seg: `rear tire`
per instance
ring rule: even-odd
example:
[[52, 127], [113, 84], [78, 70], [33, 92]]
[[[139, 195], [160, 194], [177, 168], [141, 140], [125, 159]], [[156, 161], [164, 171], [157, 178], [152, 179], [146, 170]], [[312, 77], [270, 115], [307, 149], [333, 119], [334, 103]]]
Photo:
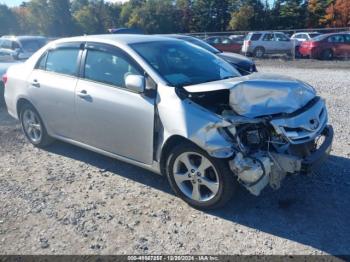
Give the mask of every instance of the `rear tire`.
[[258, 58], [262, 58], [265, 54], [265, 49], [262, 47], [258, 47], [256, 48], [255, 48], [253, 53], [254, 57]]
[[334, 56], [333, 53], [334, 52], [330, 49], [325, 49], [327, 50], [322, 51], [321, 55], [321, 59], [324, 60], [332, 60]]
[[299, 49], [300, 49], [300, 46], [296, 46], [295, 49], [295, 58], [302, 58], [302, 56]]
[[20, 111], [20, 120], [23, 132], [27, 138], [34, 146], [42, 148], [48, 146], [55, 140], [49, 136], [47, 132], [44, 124], [39, 114], [35, 108], [28, 103], [23, 105]]
[[171, 187], [176, 194], [178, 196], [190, 205], [198, 209], [206, 210], [219, 208], [225, 205], [232, 197], [236, 191], [237, 185], [238, 183], [229, 167], [226, 159], [219, 159], [209, 156], [208, 153], [196, 146], [190, 143], [186, 143], [175, 147], [169, 155], [166, 168], [166, 174]]

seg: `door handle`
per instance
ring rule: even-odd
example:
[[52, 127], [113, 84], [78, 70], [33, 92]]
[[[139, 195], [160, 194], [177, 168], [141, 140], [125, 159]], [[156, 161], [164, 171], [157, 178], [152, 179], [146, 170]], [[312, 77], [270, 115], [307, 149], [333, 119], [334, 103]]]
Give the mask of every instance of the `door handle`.
[[31, 83], [32, 86], [38, 88], [40, 88], [40, 82], [39, 84], [38, 80], [34, 79]]
[[83, 91], [80, 91], [77, 95], [82, 98], [86, 98], [91, 96], [86, 92], [88, 91], [85, 90], [81, 90]]

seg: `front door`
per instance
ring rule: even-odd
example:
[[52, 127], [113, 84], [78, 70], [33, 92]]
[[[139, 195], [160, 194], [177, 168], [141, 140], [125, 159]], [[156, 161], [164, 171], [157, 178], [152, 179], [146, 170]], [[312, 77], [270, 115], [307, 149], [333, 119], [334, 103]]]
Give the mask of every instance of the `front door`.
[[85, 60], [83, 74], [77, 85], [75, 95], [77, 121], [78, 127], [77, 139], [86, 144], [133, 160], [147, 164], [151, 164], [153, 160], [154, 104], [154, 98], [149, 97], [142, 93], [135, 93], [125, 87], [125, 77], [130, 74], [144, 75], [143, 69], [123, 51], [113, 47], [95, 44], [88, 44], [84, 53]]
[[279, 53], [291, 52], [293, 47], [293, 43], [292, 42], [285, 34], [279, 33], [275, 33], [275, 42], [276, 48]]

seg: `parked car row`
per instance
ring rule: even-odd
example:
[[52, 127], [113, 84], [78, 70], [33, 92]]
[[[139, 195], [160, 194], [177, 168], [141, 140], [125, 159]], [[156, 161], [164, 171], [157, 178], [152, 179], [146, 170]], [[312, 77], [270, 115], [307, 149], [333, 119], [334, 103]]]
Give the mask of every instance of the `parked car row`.
[[326, 34], [322, 34], [318, 32], [303, 32], [295, 33], [290, 37], [286, 34], [282, 32], [274, 32], [268, 31], [264, 32], [258, 31], [260, 32], [250, 32], [245, 36], [244, 41], [240, 41], [241, 37], [239, 36], [235, 38], [233, 36], [227, 37], [224, 36], [210, 37], [206, 39], [207, 42], [221, 51], [228, 51], [238, 53], [242, 53], [246, 55], [261, 58], [265, 55], [272, 54], [286, 54], [290, 56], [294, 55], [298, 58], [304, 57], [309, 58], [328, 60], [335, 58], [350, 58], [350, 32], [342, 32]]

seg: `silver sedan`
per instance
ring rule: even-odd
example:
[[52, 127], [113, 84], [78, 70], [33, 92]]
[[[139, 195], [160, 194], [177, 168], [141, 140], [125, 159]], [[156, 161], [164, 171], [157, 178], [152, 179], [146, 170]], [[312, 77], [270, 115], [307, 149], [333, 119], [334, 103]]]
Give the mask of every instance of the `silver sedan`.
[[236, 185], [240, 184], [253, 194], [258, 195], [268, 185], [276, 189], [286, 175], [309, 172], [315, 165], [320, 163], [330, 151], [333, 137], [332, 127], [327, 124], [327, 111], [324, 102], [310, 85], [297, 80], [274, 75], [253, 74], [243, 77], [229, 64], [214, 54], [184, 41], [157, 36], [133, 35], [101, 35], [70, 38], [55, 41], [42, 48], [24, 63], [10, 67], [5, 77], [5, 99], [9, 114], [20, 119], [25, 135], [32, 144], [38, 147], [45, 147], [57, 139], [146, 168], [167, 177], [175, 193], [192, 206], [204, 209], [221, 207], [235, 194]]

